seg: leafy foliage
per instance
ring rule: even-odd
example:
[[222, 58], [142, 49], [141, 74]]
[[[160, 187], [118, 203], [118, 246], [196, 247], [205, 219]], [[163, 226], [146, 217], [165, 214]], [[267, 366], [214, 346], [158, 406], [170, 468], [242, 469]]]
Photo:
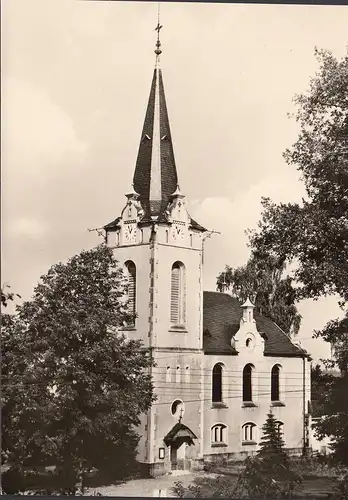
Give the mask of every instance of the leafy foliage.
[[[321, 69], [311, 81], [308, 93], [296, 96], [297, 112], [295, 116], [300, 128], [298, 140], [284, 155], [288, 164], [296, 166], [305, 184], [307, 197], [302, 203], [275, 204], [269, 199], [263, 199], [263, 212], [258, 230], [249, 233], [252, 250], [269, 253], [281, 262], [295, 262], [297, 266], [294, 275], [298, 285], [296, 292], [298, 298], [316, 298], [330, 294], [338, 294], [342, 309], [348, 301], [348, 93], [348, 53], [339, 61], [330, 52], [317, 50], [316, 55]], [[337, 377], [329, 387], [323, 410], [327, 416], [318, 423], [318, 431], [323, 435], [333, 436], [335, 449], [339, 458], [348, 461], [348, 443], [347, 381], [348, 353], [348, 310], [343, 318], [332, 320], [323, 330], [314, 334], [331, 343], [335, 353], [335, 361], [341, 372], [341, 378]]]
[[5, 291], [6, 288], [10, 288], [10, 285], [6, 284], [1, 288], [1, 306], [6, 307], [8, 306], [9, 301], [14, 301], [15, 299], [15, 297], [20, 298], [22, 297], [20, 295], [13, 292]]
[[328, 293], [336, 293], [346, 300], [348, 299], [348, 244], [348, 108], [348, 54], [340, 61], [336, 60], [331, 53], [324, 51], [315, 51], [320, 65], [320, 72], [310, 81], [310, 88], [307, 93], [294, 97], [297, 108], [296, 119], [300, 126], [299, 138], [292, 148], [285, 152], [285, 158], [288, 163], [296, 166], [304, 180], [308, 198], [301, 205], [294, 203], [276, 205], [268, 199], [263, 200], [264, 211], [259, 226], [259, 232], [250, 232], [252, 248], [267, 250], [283, 260], [297, 259], [298, 267], [295, 274], [297, 280], [302, 286], [300, 292], [300, 296], [313, 298]]
[[297, 334], [301, 323], [301, 316], [298, 312], [295, 303], [296, 298], [295, 291], [292, 284], [292, 279], [289, 275], [285, 275], [285, 263], [276, 258], [271, 255], [255, 251], [245, 266], [234, 268], [227, 266], [224, 272], [220, 273], [217, 279], [217, 288], [221, 291], [226, 287], [231, 290], [232, 295], [237, 298], [240, 302], [244, 302], [248, 297], [252, 300], [258, 312], [272, 320], [287, 333]]
[[348, 500], [348, 473], [345, 473], [342, 478], [340, 478], [337, 485], [335, 486], [333, 494], [330, 498], [330, 500]]
[[317, 365], [312, 368], [311, 373], [311, 399], [313, 408], [312, 411], [312, 417], [320, 417], [325, 415], [326, 411], [326, 407], [328, 400], [328, 396], [330, 392], [331, 387], [335, 384], [336, 379], [335, 375], [327, 371], [323, 371], [319, 365]]
[[348, 465], [348, 401], [347, 396], [348, 378], [348, 374], [344, 374], [333, 381], [330, 385], [328, 390], [325, 395], [323, 407], [324, 408], [323, 415], [316, 425], [315, 430], [319, 438], [326, 436], [333, 437], [330, 446], [335, 453], [335, 457], [341, 462]]
[[60, 263], [52, 267], [35, 288], [33, 298], [19, 306], [15, 315], [3, 317], [2, 347], [3, 351], [2, 365], [3, 443], [3, 458], [15, 468], [30, 465], [57, 465], [64, 492], [73, 492], [78, 479], [83, 482], [84, 473], [92, 468], [118, 468], [120, 473], [132, 463], [139, 436], [134, 429], [140, 424], [139, 416], [149, 408], [153, 399], [150, 375], [146, 373], [152, 362], [150, 352], [143, 347], [140, 341], [126, 340], [119, 329], [128, 318], [125, 300], [125, 285], [123, 275], [110, 249], [102, 245], [94, 249], [83, 252], [69, 260], [67, 264]]

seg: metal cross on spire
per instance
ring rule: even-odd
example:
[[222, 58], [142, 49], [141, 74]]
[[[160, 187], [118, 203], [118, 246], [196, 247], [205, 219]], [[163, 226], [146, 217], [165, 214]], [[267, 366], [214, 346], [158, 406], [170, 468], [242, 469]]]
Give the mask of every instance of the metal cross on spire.
[[181, 423], [183, 416], [183, 408], [180, 409], [179, 423]]
[[159, 60], [159, 57], [162, 52], [161, 48], [160, 50], [161, 45], [160, 38], [160, 30], [161, 30], [163, 26], [160, 23], [160, 3], [158, 3], [158, 23], [155, 29], [156, 32], [157, 30], [157, 37], [156, 48], [155, 52], [157, 61]]

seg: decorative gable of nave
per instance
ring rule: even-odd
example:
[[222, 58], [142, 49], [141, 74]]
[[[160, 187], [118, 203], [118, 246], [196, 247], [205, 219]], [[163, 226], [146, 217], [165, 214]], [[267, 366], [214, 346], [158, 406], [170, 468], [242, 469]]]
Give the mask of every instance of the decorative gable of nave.
[[240, 325], [238, 330], [232, 339], [233, 347], [238, 351], [239, 355], [244, 356], [257, 355], [262, 356], [264, 352], [264, 348], [265, 340], [257, 328], [256, 322], [254, 318], [254, 311], [255, 307], [248, 298], [246, 302], [241, 307], [243, 312], [242, 317], [240, 320]]

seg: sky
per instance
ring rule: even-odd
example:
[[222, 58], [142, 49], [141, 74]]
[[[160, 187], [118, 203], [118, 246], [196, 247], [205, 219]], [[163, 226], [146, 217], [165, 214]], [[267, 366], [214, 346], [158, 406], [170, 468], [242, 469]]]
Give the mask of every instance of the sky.
[[[87, 230], [101, 227], [119, 215], [131, 185], [155, 60], [157, 3], [68, 0], [3, 0], [1, 4], [2, 116], [2, 283], [9, 283], [14, 291], [29, 299], [39, 278], [53, 265], [99, 243], [98, 234]], [[256, 227], [261, 213], [260, 197], [269, 196], [276, 202], [300, 201], [305, 192], [297, 170], [285, 164], [282, 153], [296, 141], [298, 130], [295, 120], [288, 117], [296, 110], [292, 101], [295, 94], [305, 92], [318, 67], [313, 47], [329, 49], [339, 58], [344, 55], [348, 41], [348, 6], [245, 5], [181, 2], [160, 4], [162, 49], [161, 64], [181, 191], [187, 195], [191, 216], [201, 224], [216, 232], [205, 244], [204, 289], [215, 290], [216, 275], [228, 264], [235, 267], [245, 264], [249, 254], [245, 229]], [[298, 305], [303, 318], [299, 339], [316, 359], [329, 356], [329, 346], [311, 338], [313, 330], [322, 328], [328, 320], [342, 315], [336, 297], [328, 297], [317, 301], [305, 300]]]

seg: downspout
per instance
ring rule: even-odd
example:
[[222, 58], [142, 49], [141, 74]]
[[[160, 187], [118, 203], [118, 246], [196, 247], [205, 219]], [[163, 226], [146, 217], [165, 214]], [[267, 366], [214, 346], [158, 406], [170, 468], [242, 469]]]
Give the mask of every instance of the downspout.
[[[150, 309], [148, 340], [148, 345], [150, 350], [151, 356], [153, 355], [154, 325], [155, 303], [155, 259], [156, 235], [157, 227], [155, 222], [151, 228], [150, 243]], [[151, 407], [147, 416], [147, 445], [146, 456], [148, 463], [153, 463], [154, 459], [153, 448], [153, 443], [152, 436], [154, 423], [153, 412], [153, 407]], [[153, 373], [152, 366], [149, 366], [149, 372], [152, 378]]]
[[305, 373], [306, 368], [305, 364], [306, 358], [305, 356], [302, 357], [303, 375], [303, 426], [303, 443], [302, 454], [305, 458], [307, 450], [306, 443], [306, 371]]

